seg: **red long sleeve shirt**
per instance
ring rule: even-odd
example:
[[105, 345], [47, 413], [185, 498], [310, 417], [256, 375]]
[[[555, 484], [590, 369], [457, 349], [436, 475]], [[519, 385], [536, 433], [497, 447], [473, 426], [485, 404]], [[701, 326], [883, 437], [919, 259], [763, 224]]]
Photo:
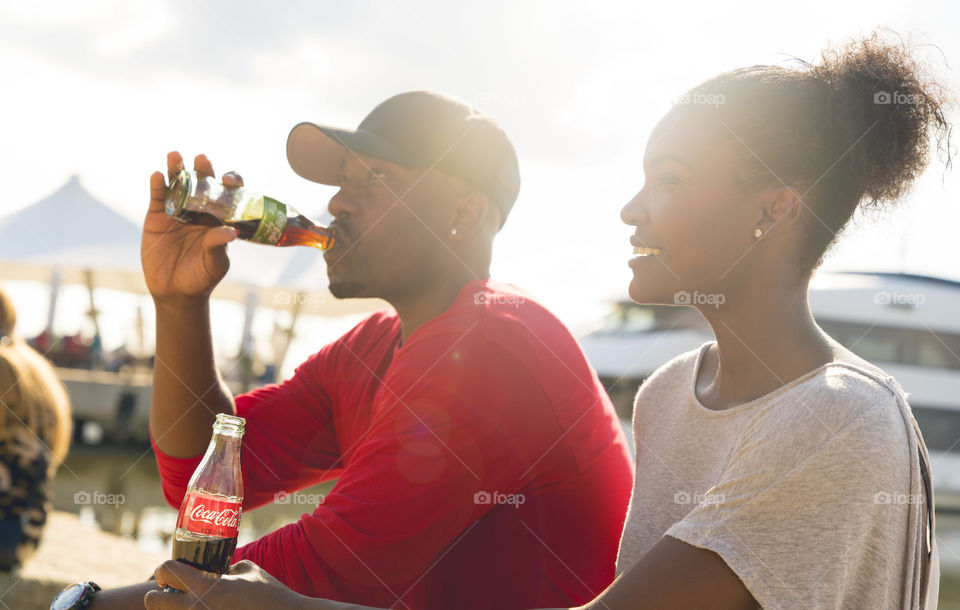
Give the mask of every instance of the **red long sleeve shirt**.
[[[312, 513], [236, 550], [234, 561], [249, 559], [301, 594], [375, 606], [410, 608], [518, 608], [568, 606], [587, 602], [612, 582], [617, 550], [633, 480], [632, 463], [618, 419], [592, 368], [567, 328], [528, 295], [510, 286], [479, 279], [466, 285], [448, 310], [418, 328], [400, 346], [401, 322], [393, 310], [376, 313], [302, 363], [290, 380], [236, 397], [236, 412], [247, 419], [241, 459], [245, 511], [273, 501], [279, 491], [291, 492], [336, 477], [334, 489]], [[154, 448], [167, 501], [178, 509], [189, 478], [202, 457], [177, 460]]]

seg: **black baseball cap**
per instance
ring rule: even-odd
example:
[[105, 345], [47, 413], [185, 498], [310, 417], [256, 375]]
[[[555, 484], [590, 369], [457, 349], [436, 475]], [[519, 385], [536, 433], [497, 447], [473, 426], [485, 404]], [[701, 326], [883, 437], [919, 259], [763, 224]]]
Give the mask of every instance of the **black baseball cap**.
[[439, 169], [470, 184], [486, 194], [501, 211], [501, 221], [505, 220], [519, 193], [520, 179], [517, 157], [513, 146], [506, 134], [493, 118], [460, 99], [433, 91], [413, 91], [395, 95], [375, 107], [355, 129], [342, 129], [306, 122], [296, 125], [290, 132], [287, 142], [287, 158], [295, 172], [306, 179], [322, 184], [337, 185], [342, 160], [348, 149], [361, 154], [409, 167]]

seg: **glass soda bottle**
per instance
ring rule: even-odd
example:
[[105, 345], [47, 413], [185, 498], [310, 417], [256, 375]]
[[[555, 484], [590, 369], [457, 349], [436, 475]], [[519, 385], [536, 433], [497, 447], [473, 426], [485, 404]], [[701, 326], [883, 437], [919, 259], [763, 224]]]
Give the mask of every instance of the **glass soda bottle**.
[[219, 413], [213, 426], [213, 434], [206, 453], [190, 479], [179, 513], [173, 544], [173, 559], [203, 570], [223, 574], [228, 570], [236, 547], [243, 492], [240, 464], [241, 439], [244, 432], [245, 420], [241, 417]]
[[172, 180], [165, 199], [165, 213], [182, 222], [210, 226], [228, 225], [235, 228], [240, 239], [276, 246], [304, 245], [326, 250], [333, 246], [335, 236], [331, 229], [317, 225], [291, 207], [270, 197], [251, 192], [242, 187], [229, 188], [209, 177], [199, 177], [193, 172], [183, 170]]

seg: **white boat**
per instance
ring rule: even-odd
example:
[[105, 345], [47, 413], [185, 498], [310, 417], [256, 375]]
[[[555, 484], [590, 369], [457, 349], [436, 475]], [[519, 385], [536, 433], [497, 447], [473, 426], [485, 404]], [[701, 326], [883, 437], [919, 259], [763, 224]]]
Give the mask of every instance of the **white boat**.
[[[822, 328], [847, 348], [893, 375], [904, 388], [930, 453], [937, 512], [955, 522], [960, 515], [960, 282], [931, 277], [894, 273], [843, 272], [817, 274], [811, 283], [809, 299], [815, 317]], [[601, 327], [581, 338], [581, 344], [623, 418], [630, 419], [635, 391], [646, 377], [671, 358], [714, 338], [704, 319], [693, 308], [638, 305], [628, 302], [617, 302], [613, 312]]]

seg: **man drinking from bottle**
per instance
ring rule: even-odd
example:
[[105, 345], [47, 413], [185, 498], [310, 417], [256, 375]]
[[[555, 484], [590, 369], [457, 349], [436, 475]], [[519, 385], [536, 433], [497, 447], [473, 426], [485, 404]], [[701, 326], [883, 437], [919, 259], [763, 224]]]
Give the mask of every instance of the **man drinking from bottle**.
[[[236, 550], [232, 560], [249, 559], [300, 594], [378, 606], [416, 608], [509, 608], [570, 606], [585, 602], [610, 583], [632, 481], [631, 462], [620, 425], [605, 392], [569, 330], [526, 292], [489, 279], [493, 240], [509, 214], [519, 191], [519, 169], [512, 144], [494, 120], [454, 97], [423, 91], [400, 94], [381, 103], [353, 130], [302, 123], [291, 130], [286, 152], [293, 170], [310, 181], [340, 186], [329, 203], [336, 245], [325, 253], [331, 293], [339, 298], [380, 297], [393, 307], [373, 314], [300, 365], [291, 379], [232, 398], [214, 366], [208, 297], [229, 266], [226, 244], [234, 239], [233, 229], [182, 225], [163, 214], [164, 175], [151, 176], [151, 202], [144, 228], [142, 266], [157, 309], [157, 349], [150, 427], [167, 501], [179, 507], [188, 479], [205, 450], [216, 413], [234, 413], [247, 419], [242, 454], [244, 512], [273, 501], [276, 496], [332, 479], [338, 480], [325, 501], [299, 520]], [[146, 585], [95, 594], [93, 607], [142, 607]], [[193, 166], [198, 174], [213, 175], [211, 162], [201, 154]], [[172, 174], [183, 168], [180, 154], [170, 153], [167, 167]], [[223, 182], [239, 184], [238, 176], [227, 175]]]

